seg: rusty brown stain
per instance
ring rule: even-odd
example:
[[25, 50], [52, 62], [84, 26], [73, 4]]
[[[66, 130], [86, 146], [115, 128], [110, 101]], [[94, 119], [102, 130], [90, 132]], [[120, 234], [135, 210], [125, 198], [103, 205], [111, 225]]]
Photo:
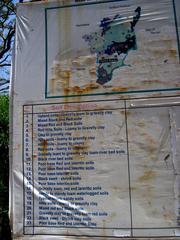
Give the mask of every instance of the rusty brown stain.
[[148, 144], [148, 148], [151, 153], [153, 153], [157, 151], [158, 147], [158, 142], [153, 139], [153, 138], [149, 136], [147, 140]]
[[137, 126], [141, 127], [145, 127], [145, 122], [142, 120], [138, 122], [137, 125]]
[[145, 173], [140, 177], [138, 179], [139, 182], [143, 182], [148, 181], [153, 179], [156, 175], [155, 171], [151, 170], [147, 170], [143, 172]]
[[163, 214], [164, 219], [167, 221], [173, 221], [174, 220], [174, 216], [173, 213], [169, 212], [167, 212]]
[[88, 66], [93, 65], [91, 64], [95, 64], [95, 58], [91, 56], [86, 56], [84, 60], [84, 64]]
[[76, 156], [76, 154], [73, 156], [73, 160], [78, 160], [76, 159], [83, 161], [85, 160], [86, 156], [87, 155], [81, 154], [82, 152], [87, 150], [89, 147], [87, 140], [86, 142], [85, 142], [81, 145], [73, 145], [72, 147], [72, 151], [76, 153], [78, 154]]
[[73, 150], [78, 151], [82, 151], [87, 149], [89, 147], [85, 145], [74, 145], [72, 146]]
[[134, 187], [129, 188], [132, 190], [130, 191], [133, 191], [138, 190], [136, 189], [138, 188]]
[[151, 160], [156, 161], [158, 160], [158, 158], [156, 154], [151, 154], [150, 156]]
[[112, 88], [112, 90], [113, 92], [117, 92], [128, 91], [128, 87], [116, 87]]
[[[64, 5], [71, 2], [71, 0], [63, 0], [62, 3]], [[49, 1], [50, 0], [48, 0], [48, 1]]]
[[116, 212], [112, 212], [114, 213], [111, 213], [109, 217], [110, 219], [110, 221], [112, 221], [114, 217], [115, 218], [117, 216]]
[[170, 222], [174, 221], [175, 217], [174, 213], [170, 211], [167, 210], [165, 206], [162, 207], [163, 211], [163, 216], [166, 221], [170, 221]]
[[113, 186], [112, 189], [113, 190], [117, 193], [124, 191], [123, 190], [121, 187]]
[[160, 83], [165, 83], [163, 81], [159, 80], [155, 79], [157, 80], [143, 80], [142, 83], [145, 84], [152, 84], [157, 83], [155, 84]]
[[68, 82], [69, 84], [69, 80], [71, 76], [71, 71], [69, 70], [63, 70], [59, 69], [57, 72], [57, 76], [60, 78], [65, 80], [65, 83], [69, 85]]
[[140, 132], [140, 134], [143, 138], [144, 137], [148, 136], [147, 133], [143, 132]]
[[64, 93], [67, 95], [71, 93], [72, 94], [76, 93], [77, 94], [81, 95], [82, 94], [88, 93], [99, 88], [99, 85], [94, 83], [90, 83], [85, 86], [83, 87], [76, 86], [72, 87], [65, 87], [64, 89]]
[[[126, 115], [129, 116], [133, 114], [133, 111], [127, 110], [126, 113]], [[124, 115], [125, 113], [125, 112], [126, 111], [122, 110], [119, 112]]]
[[[142, 149], [150, 153], [151, 154], [155, 154], [157, 152], [158, 148], [158, 142], [146, 133], [144, 132], [140, 132], [140, 134], [143, 138], [144, 136], [144, 141], [139, 143], [138, 143], [141, 149]], [[137, 123], [137, 126], [142, 127], [141, 125], [143, 125], [143, 123], [141, 124], [142, 123]], [[136, 133], [136, 129], [134, 133], [135, 135]], [[133, 131], [132, 129], [131, 133], [131, 135]]]
[[[153, 50], [149, 49], [149, 51], [150, 53], [159, 57], [162, 57], [166, 50], [165, 46], [164, 48], [160, 49], [157, 49]], [[150, 57], [149, 59], [148, 57], [147, 62], [148, 60], [151, 61]]]
[[69, 88], [70, 84], [71, 74], [71, 70], [67, 69], [66, 70], [62, 70], [60, 65], [58, 63], [56, 66], [52, 67], [52, 73], [53, 77], [50, 79], [49, 84], [49, 88], [51, 93], [55, 93], [57, 90], [64, 89], [64, 94], [67, 95], [68, 95], [68, 93], [67, 89]]
[[155, 154], [158, 148], [157, 144], [147, 143], [149, 142], [145, 142], [143, 143], [138, 143], [139, 147], [145, 151], [150, 153], [151, 154]]
[[148, 200], [153, 199], [154, 191], [154, 187], [152, 186], [146, 185], [145, 188], [144, 190], [143, 188], [142, 195], [143, 198]]
[[58, 124], [64, 121], [65, 121], [65, 116], [63, 116], [60, 112], [57, 116], [57, 122]]
[[48, 140], [46, 139], [42, 139], [41, 141], [42, 153], [44, 158], [47, 156], [45, 156], [47, 153]]
[[69, 95], [70, 91], [70, 89], [68, 88], [64, 88], [64, 93], [66, 96]]
[[69, 91], [68, 90], [70, 85], [70, 81], [71, 75], [70, 71], [64, 71], [62, 78], [63, 78], [63, 84], [64, 94], [67, 95], [69, 94]]
[[148, 181], [138, 181], [136, 184], [136, 186], [131, 187], [131, 191], [138, 196], [141, 196], [142, 199], [146, 200], [147, 203], [150, 207], [152, 204], [152, 202], [151, 202], [153, 198], [154, 192], [154, 187], [149, 184], [148, 185]]
[[55, 92], [56, 86], [56, 79], [54, 78], [53, 77], [50, 81], [51, 85], [50, 83], [50, 92], [53, 93]]
[[120, 110], [120, 114], [124, 115], [125, 113], [125, 111], [124, 110]]
[[169, 53], [170, 57], [175, 58], [177, 58], [177, 50], [175, 49], [169, 49]]
[[89, 68], [89, 72], [92, 77], [96, 77], [96, 68], [94, 67], [90, 69]]
[[47, 166], [47, 170], [51, 171], [52, 169], [54, 172], [54, 167], [50, 166]]
[[[52, 75], [55, 80], [53, 84], [52, 79], [50, 81], [50, 89], [52, 93], [58, 92], [62, 90], [64, 90], [64, 94], [68, 96], [69, 92], [65, 90], [68, 89], [70, 84], [70, 81], [72, 73], [71, 74], [71, 69], [67, 67], [70, 64], [61, 65], [60, 61], [59, 63], [56, 63], [52, 68]], [[64, 9], [64, 11], [63, 12], [59, 11], [57, 17], [58, 17], [58, 21], [59, 29], [60, 29], [64, 28], [65, 30], [64, 34], [62, 35], [60, 30], [59, 33], [59, 38], [63, 45], [62, 45], [64, 49], [69, 49], [71, 44], [71, 29], [72, 21], [71, 14], [69, 9]], [[61, 57], [62, 52], [59, 52], [57, 56], [61, 59], [58, 59], [56, 58], [57, 61], [63, 60]], [[65, 102], [68, 102], [67, 98], [66, 100], [65, 98]], [[66, 26], [66, 28], [63, 27]]]
[[153, 97], [157, 97], [162, 96], [162, 95], [161, 91], [160, 93], [156, 93], [152, 94]]
[[81, 94], [85, 92], [85, 89], [78, 86], [75, 86], [71, 88], [71, 91], [75, 93]]

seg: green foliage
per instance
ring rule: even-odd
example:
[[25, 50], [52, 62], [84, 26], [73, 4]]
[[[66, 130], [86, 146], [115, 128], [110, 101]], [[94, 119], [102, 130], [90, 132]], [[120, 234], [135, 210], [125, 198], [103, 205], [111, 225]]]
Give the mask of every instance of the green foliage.
[[9, 87], [10, 69], [11, 63], [12, 47], [14, 39], [15, 32], [15, 28], [16, 8], [16, 3], [19, 2], [23, 3], [23, 0], [0, 0], [0, 95], [8, 94]]
[[0, 232], [0, 238], [5, 239], [11, 239], [10, 237], [10, 233], [8, 217], [8, 202], [9, 182], [9, 146], [8, 148], [9, 140], [9, 98], [6, 96], [0, 96], [0, 227], [1, 225]]
[[11, 51], [12, 43], [14, 39], [15, 29], [15, 5], [14, 0], [0, 0], [0, 89], [0, 93], [4, 94], [8, 92], [8, 86], [10, 74], [9, 74], [11, 58]]
[[7, 57], [9, 53], [8, 53], [11, 47], [11, 42], [13, 38], [15, 31], [14, 27], [15, 15], [15, 6], [12, 0], [1, 0], [0, 3], [0, 57], [1, 61], [5, 62]]
[[0, 96], [0, 161], [0, 172], [1, 180], [6, 180], [5, 184], [8, 180], [6, 177], [8, 177], [8, 171], [7, 173], [8, 163], [8, 155], [9, 147], [8, 149], [9, 135], [9, 98], [6, 96]]

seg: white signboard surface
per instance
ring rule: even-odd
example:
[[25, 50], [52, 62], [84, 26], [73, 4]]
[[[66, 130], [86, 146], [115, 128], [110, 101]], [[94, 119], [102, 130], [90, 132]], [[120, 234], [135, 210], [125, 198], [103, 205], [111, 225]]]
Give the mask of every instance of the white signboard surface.
[[180, 143], [180, 100], [178, 96], [180, 88], [179, 73], [179, 33], [177, 9], [178, 5], [175, 1], [163, 0], [157, 2], [142, 0], [134, 1], [56, 1], [20, 4], [17, 9], [17, 22], [16, 43], [12, 87], [11, 155], [10, 159], [11, 175], [10, 217], [12, 222], [14, 239], [79, 239], [83, 236], [87, 239], [140, 238], [180, 238], [180, 161], [179, 147]]

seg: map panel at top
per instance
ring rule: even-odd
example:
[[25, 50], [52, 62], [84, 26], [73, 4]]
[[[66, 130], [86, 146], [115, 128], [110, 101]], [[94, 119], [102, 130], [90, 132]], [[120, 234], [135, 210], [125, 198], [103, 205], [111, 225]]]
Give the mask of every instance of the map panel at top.
[[59, 7], [47, 8], [45, 12], [46, 16], [46, 81], [45, 94], [47, 98], [56, 97], [87, 96], [110, 94], [127, 94], [135, 96], [138, 93], [165, 93], [170, 92], [176, 95], [180, 88], [180, 83], [179, 44], [178, 22], [175, 2], [171, 0], [135, 0], [125, 0], [123, 1], [91, 2], [71, 5], [66, 5]]

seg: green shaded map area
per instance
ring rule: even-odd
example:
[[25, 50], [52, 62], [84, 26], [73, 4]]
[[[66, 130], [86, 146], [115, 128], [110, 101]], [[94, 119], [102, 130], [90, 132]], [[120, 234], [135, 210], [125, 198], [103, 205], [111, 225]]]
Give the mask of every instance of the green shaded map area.
[[97, 53], [97, 65], [96, 69], [97, 75], [97, 83], [102, 85], [112, 80], [113, 72], [116, 69], [125, 66], [129, 66], [125, 64], [125, 60], [128, 55], [129, 51], [137, 49], [136, 37], [135, 32], [135, 27], [139, 20], [141, 15], [141, 7], [137, 7], [135, 11], [135, 15], [130, 23], [127, 19], [128, 18], [124, 18], [119, 15], [117, 15], [112, 18], [102, 18], [100, 25], [100, 29], [99, 31], [84, 35], [83, 38], [88, 44], [90, 47], [90, 51], [92, 54]]

